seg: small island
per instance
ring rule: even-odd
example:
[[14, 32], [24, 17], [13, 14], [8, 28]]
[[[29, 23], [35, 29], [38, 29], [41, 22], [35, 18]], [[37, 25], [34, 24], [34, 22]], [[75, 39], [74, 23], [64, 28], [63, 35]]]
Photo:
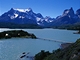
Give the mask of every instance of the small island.
[[80, 29], [78, 32], [74, 32], [74, 34], [80, 34]]
[[13, 37], [17, 38], [15, 37], [24, 38], [29, 38], [36, 39], [36, 36], [35, 35], [22, 30], [13, 30], [9, 31], [6, 31], [0, 32], [0, 39], [8, 39]]

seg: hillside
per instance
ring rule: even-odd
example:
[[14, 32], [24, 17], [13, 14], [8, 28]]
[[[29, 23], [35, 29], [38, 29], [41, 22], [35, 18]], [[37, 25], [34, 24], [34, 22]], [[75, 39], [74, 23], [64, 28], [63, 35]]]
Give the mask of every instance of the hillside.
[[[74, 43], [73, 43], [67, 47], [63, 49], [58, 49], [53, 51], [53, 53], [46, 52], [42, 51], [35, 55], [35, 60], [80, 60], [80, 39], [79, 39]], [[46, 55], [46, 53], [47, 53], [47, 54]]]

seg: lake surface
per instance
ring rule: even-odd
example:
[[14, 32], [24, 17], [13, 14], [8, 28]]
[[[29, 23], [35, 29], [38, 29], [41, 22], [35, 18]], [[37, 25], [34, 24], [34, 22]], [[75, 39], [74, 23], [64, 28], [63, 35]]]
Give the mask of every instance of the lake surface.
[[[13, 38], [9, 39], [1, 39], [0, 42], [0, 60], [15, 60], [19, 59], [19, 58], [22, 54], [24, 52], [30, 52], [30, 54], [28, 55], [33, 56], [42, 50], [49, 51], [51, 52], [56, 49], [59, 48], [61, 43], [48, 41], [37, 39], [33, 39], [19, 38]], [[57, 40], [65, 41], [70, 42], [75, 42], [79, 37], [80, 39], [80, 35], [78, 34], [74, 34], [72, 33], [77, 31], [66, 30], [52, 29], [21, 29], [27, 31], [30, 33], [34, 33], [37, 37], [50, 39]], [[15, 30], [13, 29], [0, 29], [0, 33], [2, 31], [11, 30]], [[27, 58], [26, 60], [28, 60]]]

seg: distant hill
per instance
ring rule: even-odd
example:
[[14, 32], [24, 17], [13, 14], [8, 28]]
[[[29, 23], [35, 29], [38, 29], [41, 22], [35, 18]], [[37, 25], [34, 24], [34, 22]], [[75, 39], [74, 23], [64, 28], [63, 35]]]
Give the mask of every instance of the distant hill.
[[47, 27], [53, 28], [56, 27], [54, 28], [59, 27], [65, 27], [66, 25], [70, 26], [68, 25], [78, 25], [76, 24], [80, 25], [79, 22], [80, 24], [80, 9], [77, 10], [75, 14], [74, 11], [72, 7], [69, 9], [65, 9], [62, 15], [55, 17], [57, 18], [52, 18], [48, 16], [44, 17], [39, 13], [34, 13], [32, 9], [31, 8], [23, 9], [18, 9], [12, 8], [7, 12], [6, 12], [0, 16], [0, 28], [19, 28], [17, 27], [22, 28], [46, 28], [44, 27], [48, 28]]

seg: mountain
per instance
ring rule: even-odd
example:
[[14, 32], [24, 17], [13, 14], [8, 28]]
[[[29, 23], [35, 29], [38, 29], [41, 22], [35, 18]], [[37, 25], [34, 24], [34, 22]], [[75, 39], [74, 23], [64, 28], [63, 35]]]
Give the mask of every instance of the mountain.
[[64, 29], [76, 30], [80, 30], [80, 9], [77, 10], [75, 14], [74, 11], [72, 7], [69, 9], [65, 9], [62, 15], [56, 17], [56, 19], [53, 23], [53, 28]]
[[78, 15], [74, 13], [74, 11], [72, 7], [69, 9], [64, 10], [63, 14], [57, 17], [53, 24], [57, 26], [66, 25], [70, 24], [74, 24], [78, 22], [80, 22]]
[[31, 8], [23, 9], [18, 9], [12, 8], [7, 12], [6, 12], [0, 16], [0, 27], [3, 28], [12, 28], [10, 27], [15, 28], [36, 28], [51, 27], [61, 27], [59, 26], [63, 27], [61, 26], [72, 25], [79, 25], [80, 23], [80, 9], [77, 10], [76, 13], [74, 11], [72, 7], [70, 9], [66, 9], [64, 10], [62, 15], [55, 17], [57, 18], [52, 18], [49, 16], [43, 17], [42, 14], [38, 13], [34, 13], [32, 9]]
[[[23, 9], [16, 9], [12, 8], [7, 12], [5, 13], [0, 16], [0, 23], [3, 23], [4, 26], [4, 23], [10, 24], [14, 24], [23, 25], [23, 24], [28, 25], [32, 25], [33, 27], [33, 25], [40, 26], [45, 26], [45, 24], [47, 24], [53, 21], [54, 20], [50, 17], [45, 17], [45, 18], [39, 13], [34, 13], [31, 8]], [[30, 27], [31, 27], [32, 26], [30, 26]]]
[[11, 8], [11, 10], [7, 12], [2, 15], [0, 21], [1, 19], [4, 23], [4, 21], [13, 23], [22, 24], [26, 24], [24, 23], [31, 24], [37, 24], [35, 18], [36, 16], [37, 18], [37, 14], [33, 13], [32, 9], [28, 8], [30, 9], [15, 9]]
[[76, 12], [76, 14], [80, 16], [80, 10], [79, 8]]

